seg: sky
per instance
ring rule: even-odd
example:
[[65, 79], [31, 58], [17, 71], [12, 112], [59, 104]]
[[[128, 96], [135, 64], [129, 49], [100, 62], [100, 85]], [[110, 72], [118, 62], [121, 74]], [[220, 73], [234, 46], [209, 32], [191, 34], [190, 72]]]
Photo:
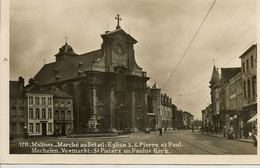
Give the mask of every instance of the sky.
[[214, 0], [72, 0], [10, 0], [10, 80], [18, 80], [18, 76], [23, 76], [26, 82], [39, 71], [45, 63], [55, 62], [55, 55], [65, 43], [65, 36], [69, 37], [68, 42], [77, 54], [81, 54], [101, 48], [102, 40], [100, 36], [107, 30], [115, 30], [117, 22], [114, 18], [118, 12], [123, 20], [119, 23], [122, 28], [139, 42], [134, 47], [137, 64], [145, 70], [150, 78], [147, 85], [152, 86], [156, 81], [160, 88], [164, 88], [162, 92], [170, 96], [177, 108], [192, 113], [195, 119], [201, 119], [201, 112], [210, 102], [209, 82], [214, 64], [218, 68], [229, 67], [241, 67], [239, 56], [256, 41], [256, 0], [217, 0], [196, 37], [174, 73], [165, 87], [164, 86], [184, 53], [211, 6]]

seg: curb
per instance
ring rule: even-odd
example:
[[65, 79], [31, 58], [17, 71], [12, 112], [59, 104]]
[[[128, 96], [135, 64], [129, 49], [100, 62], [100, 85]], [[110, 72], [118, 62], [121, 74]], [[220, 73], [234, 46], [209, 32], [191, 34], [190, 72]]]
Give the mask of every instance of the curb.
[[252, 142], [250, 141], [246, 141], [239, 139], [234, 139], [234, 140], [242, 142], [251, 143], [253, 144], [253, 140]]
[[[226, 137], [215, 136], [210, 134], [201, 134], [204, 135], [218, 138], [222, 138], [226, 139]], [[239, 139], [233, 139], [233, 140], [247, 143], [253, 143], [253, 140], [252, 142], [250, 141], [246, 141]]]

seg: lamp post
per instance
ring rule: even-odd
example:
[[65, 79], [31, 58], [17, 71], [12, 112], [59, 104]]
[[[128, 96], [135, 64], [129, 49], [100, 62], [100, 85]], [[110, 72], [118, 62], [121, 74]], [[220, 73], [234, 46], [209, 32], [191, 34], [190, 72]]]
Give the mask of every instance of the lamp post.
[[27, 136], [27, 126], [25, 124], [24, 129], [24, 137], [26, 140]]
[[234, 119], [235, 129], [235, 138], [237, 138], [237, 115], [234, 115]]

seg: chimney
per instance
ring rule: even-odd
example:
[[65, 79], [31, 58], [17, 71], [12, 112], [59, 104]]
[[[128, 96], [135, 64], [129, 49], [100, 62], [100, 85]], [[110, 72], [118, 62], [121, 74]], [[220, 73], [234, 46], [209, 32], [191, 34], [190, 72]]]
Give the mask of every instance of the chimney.
[[19, 88], [20, 92], [22, 92], [24, 88], [24, 78], [20, 76], [19, 79]]

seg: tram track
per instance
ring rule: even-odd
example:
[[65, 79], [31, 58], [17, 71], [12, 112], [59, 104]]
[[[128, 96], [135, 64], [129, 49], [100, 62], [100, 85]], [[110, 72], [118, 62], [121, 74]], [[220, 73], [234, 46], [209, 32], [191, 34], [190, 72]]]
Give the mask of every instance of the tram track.
[[[204, 144], [200, 143], [197, 141], [192, 140], [187, 138], [180, 138], [180, 136], [176, 136], [173, 132], [170, 136], [172, 136], [192, 146], [201, 150], [210, 154], [218, 155], [216, 154], [221, 153], [228, 154], [227, 152], [220, 150]], [[206, 148], [209, 148], [215, 151], [217, 152], [211, 152], [213, 151], [206, 150]], [[197, 144], [199, 145], [204, 147], [200, 147], [198, 146], [193, 144]]]

